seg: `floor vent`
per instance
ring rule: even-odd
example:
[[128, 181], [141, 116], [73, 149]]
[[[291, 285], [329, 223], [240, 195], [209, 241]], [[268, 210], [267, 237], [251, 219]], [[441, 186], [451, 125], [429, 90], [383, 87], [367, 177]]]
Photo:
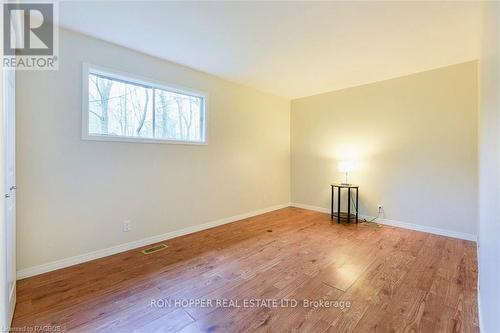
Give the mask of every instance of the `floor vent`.
[[144, 254], [150, 254], [155, 252], [160, 251], [167, 248], [168, 246], [164, 244], [159, 244], [161, 245], [157, 245], [150, 248], [145, 249], [141, 251]]

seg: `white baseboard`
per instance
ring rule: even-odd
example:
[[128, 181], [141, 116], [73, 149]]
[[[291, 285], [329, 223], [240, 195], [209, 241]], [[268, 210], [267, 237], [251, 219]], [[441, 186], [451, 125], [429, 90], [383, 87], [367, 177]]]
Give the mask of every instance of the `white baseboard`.
[[119, 253], [177, 237], [207, 229], [240, 220], [259, 215], [290, 206], [290, 203], [285, 203], [237, 215], [221, 219], [198, 225], [193, 226], [170, 232], [111, 247], [76, 256], [71, 257], [28, 268], [22, 269], [17, 271], [17, 279], [21, 279], [37, 275], [59, 269], [89, 261]]
[[316, 206], [309, 205], [297, 203], [291, 203], [290, 205], [294, 207], [301, 208], [309, 210], [317, 211], [319, 212], [326, 213], [330, 214], [330, 209], [328, 208], [324, 208]]
[[[71, 257], [23, 269], [17, 271], [17, 279], [22, 279], [85, 262], [97, 259], [162, 241], [192, 233], [255, 216], [290, 206], [326, 213], [330, 214], [330, 209], [321, 207], [297, 203], [285, 203], [282, 204], [213, 221], [166, 233], [111, 247], [76, 256]], [[413, 230], [467, 240], [476, 241], [476, 235], [444, 229], [437, 228], [409, 223], [386, 219], [378, 218], [377, 223]], [[374, 218], [370, 216], [360, 215], [360, 217], [369, 220]]]
[[[472, 241], [477, 241], [477, 235], [450, 230], [416, 224], [381, 218], [377, 218], [376, 222], [381, 224], [386, 225], [407, 229], [418, 231], [460, 239]], [[291, 203], [291, 206], [330, 214], [330, 209], [326, 208], [309, 205], [302, 204], [298, 203]], [[360, 220], [361, 219], [371, 220], [375, 217], [364, 215], [359, 215]]]

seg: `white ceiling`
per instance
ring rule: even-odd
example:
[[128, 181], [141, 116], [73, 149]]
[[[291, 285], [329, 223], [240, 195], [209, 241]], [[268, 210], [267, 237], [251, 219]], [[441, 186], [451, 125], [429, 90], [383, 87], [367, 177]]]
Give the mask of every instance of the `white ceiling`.
[[476, 59], [479, 53], [480, 19], [480, 4], [476, 2], [200, 2], [162, 2], [101, 1], [97, 2], [60, 2], [60, 24], [64, 27], [181, 64], [284, 97], [295, 98], [382, 80]]

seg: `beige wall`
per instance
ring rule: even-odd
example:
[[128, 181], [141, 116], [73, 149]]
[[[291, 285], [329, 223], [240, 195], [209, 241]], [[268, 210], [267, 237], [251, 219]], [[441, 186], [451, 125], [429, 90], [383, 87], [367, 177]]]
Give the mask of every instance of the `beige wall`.
[[[60, 67], [58, 71], [19, 71], [17, 85], [18, 257], [18, 268], [22, 269], [215, 220], [289, 202], [290, 167], [289, 136], [289, 101], [219, 79], [215, 77], [82, 35], [62, 30], [60, 34]], [[205, 146], [81, 141], [81, 83], [82, 61], [206, 92], [209, 94], [209, 144]], [[132, 220], [132, 232], [122, 232], [122, 220]]]
[[326, 208], [330, 205], [330, 183], [342, 180], [341, 175], [337, 170], [337, 160], [356, 160], [359, 168], [352, 173], [351, 181], [360, 185], [360, 209], [362, 214], [375, 216], [378, 203], [383, 204], [386, 219], [475, 235], [477, 220], [477, 62], [470, 62], [390, 80], [294, 100], [291, 104], [291, 192], [292, 202]]
[[497, 315], [500, 308], [500, 267], [499, 263], [500, 251], [500, 122], [500, 2], [490, 2], [484, 4], [484, 16], [483, 47], [480, 62], [481, 69], [480, 74], [480, 123], [479, 127], [480, 135], [480, 157], [479, 161], [480, 169], [479, 212], [479, 279], [480, 289], [479, 296], [481, 323], [481, 331], [486, 332], [500, 332], [500, 316]]

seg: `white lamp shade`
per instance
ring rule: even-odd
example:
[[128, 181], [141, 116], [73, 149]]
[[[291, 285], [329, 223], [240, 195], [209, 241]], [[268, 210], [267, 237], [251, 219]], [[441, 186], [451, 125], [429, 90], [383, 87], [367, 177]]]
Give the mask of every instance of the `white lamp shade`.
[[354, 169], [355, 165], [356, 164], [352, 161], [340, 161], [338, 164], [338, 170], [341, 172], [350, 172]]

